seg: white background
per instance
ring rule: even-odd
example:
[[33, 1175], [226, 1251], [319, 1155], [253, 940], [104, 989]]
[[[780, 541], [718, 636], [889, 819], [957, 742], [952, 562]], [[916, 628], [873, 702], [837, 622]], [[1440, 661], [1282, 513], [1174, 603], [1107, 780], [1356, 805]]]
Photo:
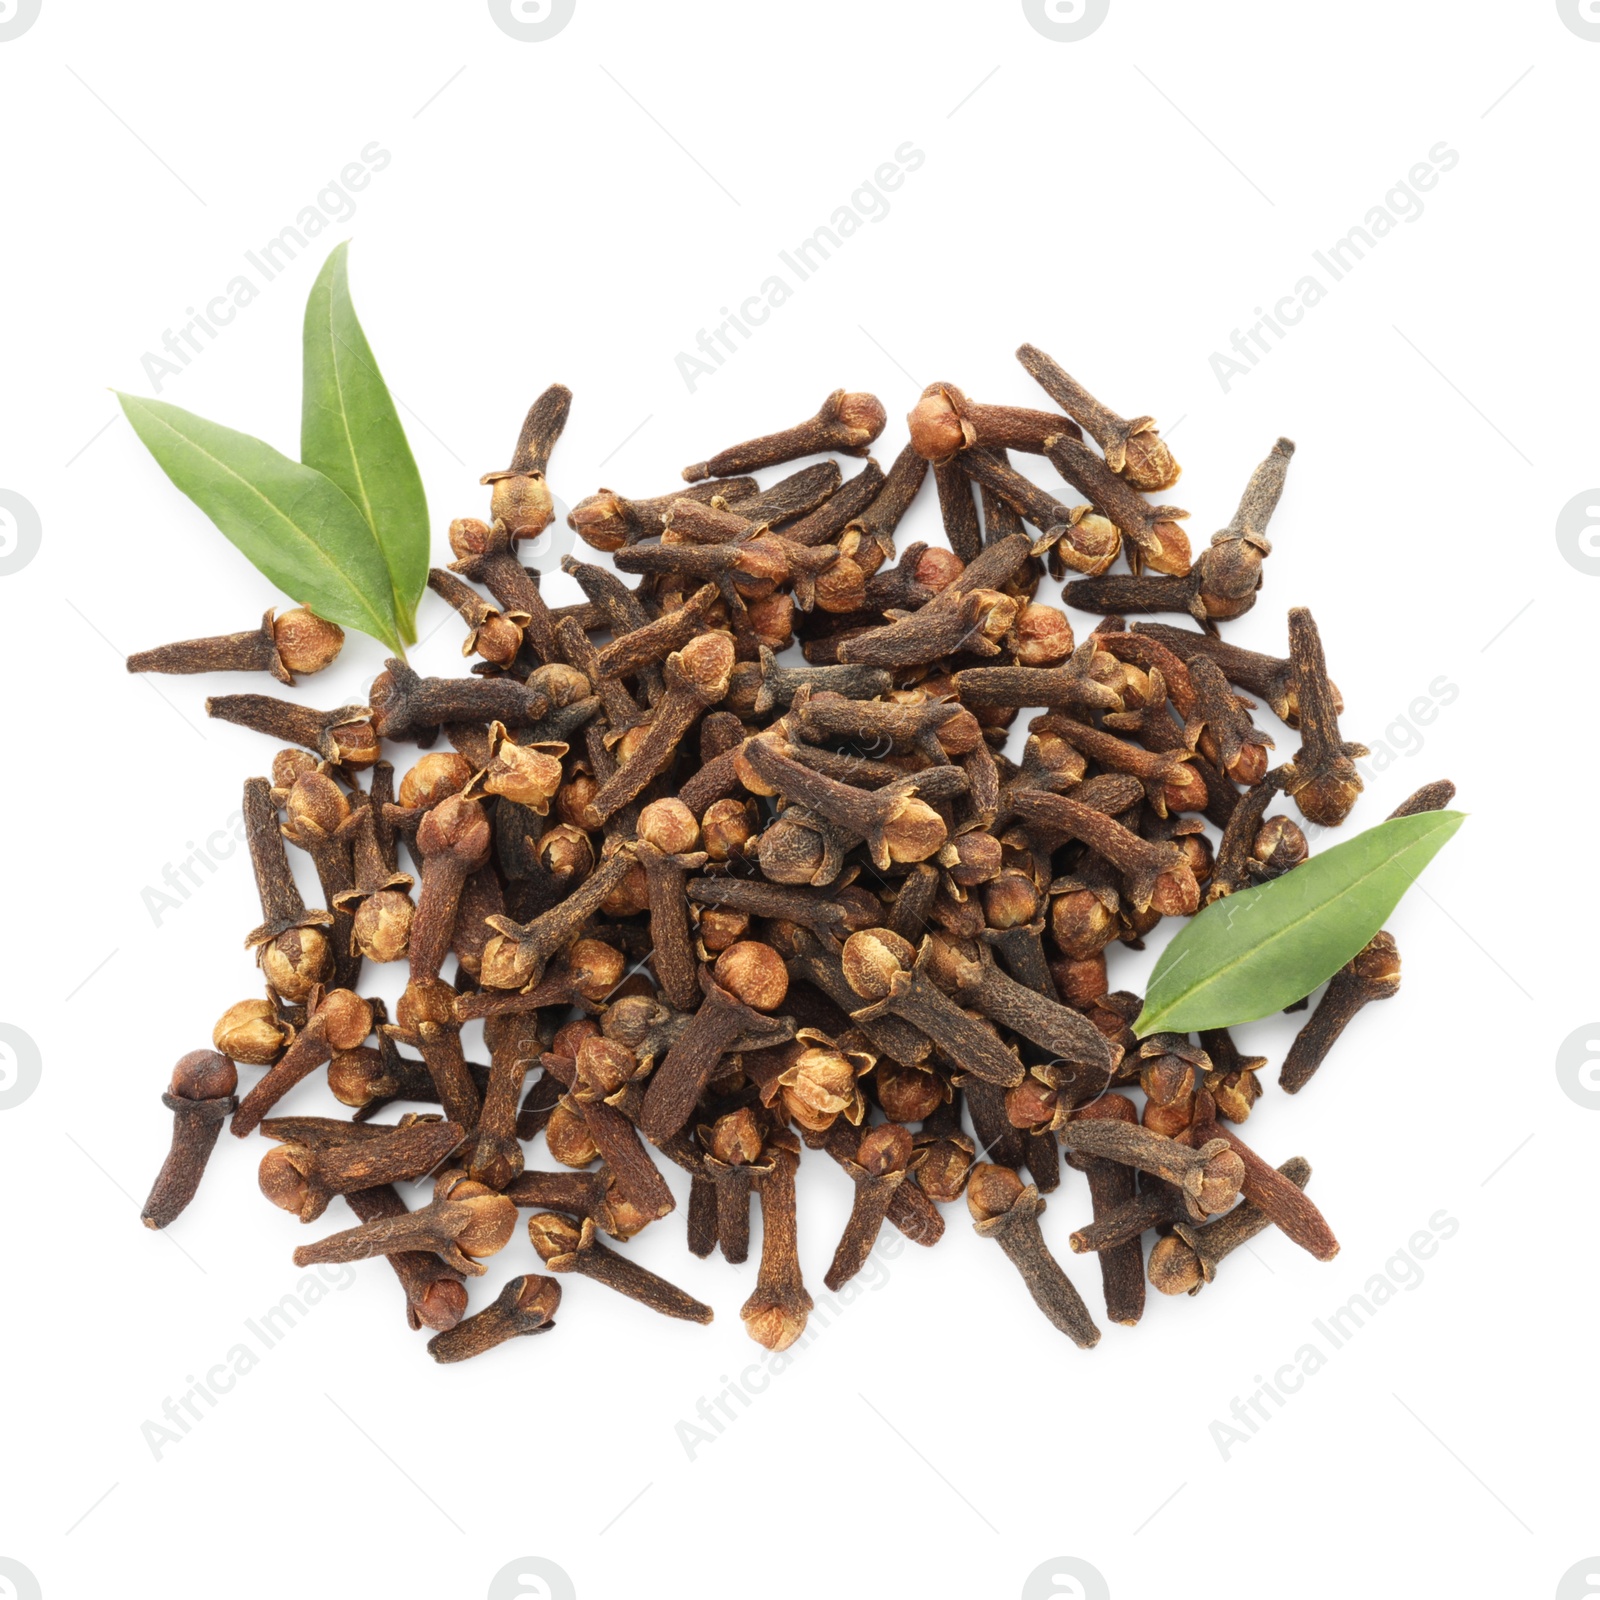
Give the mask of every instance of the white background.
[[[1572, 1565], [1598, 1553], [1590, 1371], [1594, 1090], [1564, 1093], [1558, 1049], [1599, 1012], [1591, 936], [1595, 772], [1591, 672], [1582, 667], [1600, 579], [1562, 556], [1557, 520], [1599, 475], [1594, 397], [1592, 147], [1600, 23], [1554, 1], [1336, 7], [1128, 0], [1078, 43], [1032, 27], [1020, 3], [850, 6], [584, 0], [556, 37], [521, 43], [495, 24], [491, 6], [52, 1], [20, 38], [0, 39], [0, 140], [5, 150], [0, 486], [37, 510], [37, 554], [0, 578], [0, 670], [7, 690], [1, 1020], [36, 1046], [40, 1081], [10, 1034], [0, 1080], [0, 1594], [1592, 1593]], [[936, 1251], [906, 1248], [721, 1435], [689, 1452], [678, 1427], [758, 1356], [737, 1318], [756, 1264], [697, 1262], [684, 1250], [682, 1210], [628, 1248], [717, 1307], [703, 1330], [569, 1279], [557, 1330], [464, 1366], [438, 1368], [404, 1324], [393, 1276], [381, 1264], [353, 1268], [272, 1350], [244, 1327], [294, 1289], [290, 1248], [349, 1220], [340, 1206], [303, 1231], [257, 1194], [258, 1148], [224, 1137], [196, 1204], [168, 1238], [136, 1220], [170, 1119], [158, 1102], [172, 1060], [203, 1044], [228, 1002], [257, 991], [240, 936], [258, 918], [242, 849], [157, 925], [141, 894], [187, 851], [228, 827], [246, 774], [264, 770], [271, 748], [202, 714], [237, 679], [140, 681], [122, 671], [125, 651], [197, 633], [239, 628], [281, 602], [167, 482], [118, 415], [109, 388], [156, 393], [141, 358], [247, 272], [260, 292], [159, 396], [295, 450], [305, 293], [327, 248], [352, 235], [356, 301], [416, 450], [443, 560], [447, 519], [487, 508], [482, 473], [504, 465], [526, 404], [559, 379], [577, 394], [551, 473], [568, 505], [600, 484], [653, 495], [719, 445], [806, 414], [836, 385], [883, 395], [892, 419], [877, 453], [886, 466], [904, 439], [903, 417], [923, 382], [1032, 405], [1040, 400], [1010, 352], [1030, 339], [1126, 413], [1157, 413], [1187, 471], [1170, 498], [1189, 508], [1198, 546], [1280, 432], [1299, 441], [1258, 608], [1229, 637], [1280, 651], [1291, 604], [1312, 604], [1343, 692], [1346, 736], [1394, 752], [1354, 819], [1366, 826], [1425, 780], [1457, 780], [1470, 820], [1390, 922], [1405, 956], [1399, 998], [1362, 1015], [1312, 1086], [1292, 1102], [1275, 1088], [1293, 1018], [1241, 1030], [1273, 1063], [1248, 1139], [1274, 1162], [1302, 1152], [1344, 1253], [1320, 1266], [1275, 1234], [1193, 1300], [1154, 1296], [1139, 1327], [1075, 1351], [958, 1207]], [[748, 342], [691, 391], [674, 363], [908, 141], [926, 160]], [[293, 222], [375, 140], [392, 157], [355, 209], [264, 285], [244, 257]], [[1444, 143], [1459, 160], [1337, 283], [1314, 256]], [[1459, 1224], [1341, 1350], [1312, 1327], [1397, 1259], [1437, 1212]], [[1212, 355], [1315, 272], [1327, 297], [1225, 390]], [[1310, 1341], [1327, 1363], [1225, 1459], [1211, 1426]], [[192, 1376], [251, 1346], [258, 1363], [158, 1457], [144, 1435]], [[819, 1281], [848, 1208], [848, 1189], [829, 1161], [800, 1172], [802, 1261]], [[333, 670], [292, 692], [306, 704], [360, 700], [382, 649], [360, 635]], [[430, 596], [423, 670], [459, 671], [458, 625]], [[1088, 1214], [1074, 1173], [1043, 1226], [1056, 1249]], [[534, 1261], [520, 1230], [473, 1303]], [[1113, 950], [1113, 983], [1139, 988], [1151, 958]], [[1091, 1564], [1103, 1587], [1045, 1565], [1060, 1556]], [[901, 542], [936, 526], [931, 489]], [[1068, 1263], [1097, 1306], [1095, 1268]]]

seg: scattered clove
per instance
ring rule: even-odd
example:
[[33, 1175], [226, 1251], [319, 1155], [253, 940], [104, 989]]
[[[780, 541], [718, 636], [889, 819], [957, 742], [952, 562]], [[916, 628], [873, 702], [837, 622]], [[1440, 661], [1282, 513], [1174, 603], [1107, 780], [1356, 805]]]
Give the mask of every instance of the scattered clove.
[[228, 635], [182, 641], [133, 654], [126, 659], [127, 670], [132, 673], [191, 674], [216, 671], [267, 671], [285, 685], [294, 685], [296, 672], [311, 675], [329, 666], [343, 648], [343, 630], [302, 607], [278, 615], [269, 608], [258, 628]]

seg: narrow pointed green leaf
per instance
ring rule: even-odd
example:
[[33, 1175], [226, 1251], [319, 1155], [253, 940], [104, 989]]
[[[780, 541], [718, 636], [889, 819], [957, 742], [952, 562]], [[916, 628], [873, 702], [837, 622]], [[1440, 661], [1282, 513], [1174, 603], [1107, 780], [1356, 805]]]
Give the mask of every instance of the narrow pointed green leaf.
[[256, 438], [209, 421], [170, 404], [118, 392], [124, 414], [168, 476], [276, 587], [327, 620], [363, 631], [403, 655], [386, 564], [371, 528], [345, 493], [319, 471], [295, 462]]
[[1313, 991], [1356, 955], [1378, 931], [1417, 876], [1465, 819], [1464, 813], [1441, 810], [1387, 821], [1309, 860], [1275, 881], [1218, 900], [1190, 921], [1169, 944], [1156, 964], [1134, 1032], [1138, 1035], [1227, 1027], [1270, 1015]]
[[395, 615], [408, 642], [415, 642], [415, 611], [426, 584], [429, 565], [428, 513], [422, 481], [394, 404], [356, 314], [349, 292], [346, 241], [331, 252], [310, 292], [304, 323], [302, 461], [332, 479], [360, 509], [375, 535], [389, 571]]

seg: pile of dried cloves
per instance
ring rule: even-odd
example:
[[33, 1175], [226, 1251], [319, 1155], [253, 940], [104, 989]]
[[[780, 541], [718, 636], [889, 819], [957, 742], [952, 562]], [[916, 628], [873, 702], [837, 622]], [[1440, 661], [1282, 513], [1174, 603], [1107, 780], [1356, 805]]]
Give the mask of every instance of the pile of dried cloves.
[[[576, 505], [569, 526], [614, 565], [563, 560], [586, 600], [551, 608], [517, 550], [554, 520], [546, 473], [572, 397], [556, 385], [531, 407], [509, 469], [493, 473], [490, 518], [452, 524], [453, 565], [429, 583], [465, 620], [471, 676], [427, 679], [392, 659], [364, 705], [322, 712], [266, 694], [221, 695], [207, 709], [286, 745], [243, 795], [262, 920], [249, 936], [267, 991], [228, 1007], [207, 1050], [181, 1059], [166, 1096], [175, 1136], [143, 1218], [165, 1227], [192, 1198], [221, 1127], [268, 1136], [259, 1185], [273, 1203], [311, 1223], [342, 1196], [358, 1223], [295, 1251], [298, 1264], [387, 1257], [436, 1360], [455, 1361], [551, 1326], [559, 1281], [527, 1271], [468, 1318], [466, 1283], [512, 1240], [523, 1207], [532, 1249], [549, 1273], [582, 1273], [667, 1315], [706, 1323], [712, 1310], [615, 1249], [675, 1209], [660, 1159], [689, 1173], [688, 1247], [746, 1260], [753, 1195], [763, 1219], [759, 1279], [741, 1314], [753, 1339], [780, 1351], [802, 1334], [812, 1303], [798, 1261], [795, 1176], [804, 1151], [828, 1158], [854, 1186], [854, 1207], [822, 1282], [835, 1291], [862, 1268], [884, 1223], [931, 1247], [963, 1194], [979, 1234], [996, 1240], [1052, 1323], [1081, 1347], [1098, 1342], [1096, 1322], [1042, 1237], [1039, 1218], [1067, 1163], [1086, 1174], [1094, 1215], [1070, 1248], [1098, 1255], [1107, 1317], [1138, 1322], [1146, 1288], [1195, 1292], [1229, 1251], [1270, 1225], [1322, 1260], [1338, 1251], [1297, 1156], [1276, 1167], [1240, 1140], [1265, 1060], [1241, 1054], [1227, 1032], [1134, 1038], [1139, 996], [1110, 987], [1106, 951], [1304, 861], [1308, 842], [1279, 797], [1316, 825], [1341, 824], [1362, 788], [1311, 614], [1291, 611], [1284, 660], [1224, 643], [1216, 627], [1253, 607], [1293, 444], [1280, 439], [1250, 479], [1233, 520], [1193, 559], [1180, 510], [1145, 498], [1171, 489], [1180, 471], [1150, 418], [1119, 418], [1031, 345], [1018, 356], [1058, 410], [975, 404], [949, 384], [930, 385], [909, 416], [910, 440], [885, 473], [868, 453], [887, 421], [875, 396], [837, 391], [808, 422], [726, 449], [684, 471], [687, 488], [643, 500], [602, 489]], [[340, 630], [301, 610], [244, 633], [145, 651], [134, 670], [311, 672], [338, 654]], [[1357, 1008], [1398, 988], [1399, 956], [1383, 933], [1334, 979], [1288, 1055], [1281, 1085], [1301, 1089]], [[930, 469], [949, 548], [893, 542]], [[351, 1119], [274, 1114], [299, 1082], [321, 1071]], [[394, 1011], [359, 993], [363, 962], [404, 962], [410, 978]], [[1266, 702], [1302, 739], [1294, 759], [1274, 767], [1249, 694]], [[1065, 611], [1035, 597], [1070, 568], [1066, 602], [1105, 619], [1079, 643]], [[1040, 456], [1083, 500], [1069, 505], [1017, 471], [1012, 453]], [[850, 478], [827, 458], [761, 486], [752, 474], [815, 454], [867, 458]], [[324, 904], [305, 906], [285, 844], [311, 856]], [[1001, 753], [1021, 708], [1037, 708], [1019, 765]], [[467, 1061], [461, 1033], [481, 1020], [488, 1065]], [[423, 748], [397, 787], [386, 744]], [[395, 1185], [432, 1177], [432, 1199], [412, 1210]], [[1454, 790], [1440, 783], [1401, 810], [1437, 809]], [[1179, 613], [1186, 626], [1123, 621], [1131, 613]], [[235, 1063], [264, 1070], [241, 1099]], [[548, 1166], [524, 1165], [542, 1134]], [[404, 1102], [435, 1109], [375, 1120]]]

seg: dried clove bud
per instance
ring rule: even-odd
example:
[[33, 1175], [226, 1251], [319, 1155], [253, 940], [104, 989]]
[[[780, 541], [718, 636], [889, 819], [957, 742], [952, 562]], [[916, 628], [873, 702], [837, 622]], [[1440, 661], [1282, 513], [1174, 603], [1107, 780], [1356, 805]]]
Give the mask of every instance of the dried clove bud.
[[172, 1145], [140, 1216], [146, 1227], [154, 1229], [164, 1228], [177, 1218], [194, 1197], [224, 1120], [236, 1109], [237, 1071], [232, 1061], [213, 1051], [196, 1051], [183, 1056], [175, 1067], [163, 1104], [174, 1114]]
[[831, 394], [813, 418], [786, 430], [729, 447], [705, 461], [685, 468], [682, 475], [689, 484], [710, 477], [730, 476], [789, 461], [805, 455], [830, 450], [863, 457], [886, 424], [886, 411], [874, 395], [839, 390]]
[[293, 685], [295, 673], [314, 674], [332, 663], [343, 647], [343, 630], [302, 607], [275, 616], [275, 610], [268, 608], [258, 628], [228, 635], [181, 641], [130, 655], [126, 663], [129, 673], [191, 674], [216, 671], [267, 671], [284, 684]]
[[1016, 1173], [1007, 1167], [981, 1164], [973, 1168], [966, 1190], [967, 1203], [980, 1236], [996, 1239], [1021, 1276], [1035, 1302], [1055, 1326], [1081, 1348], [1094, 1348], [1101, 1336], [1079, 1294], [1046, 1247], [1036, 1219], [1046, 1206], [1034, 1186], [1024, 1186]]
[[514, 1337], [545, 1333], [555, 1328], [554, 1315], [561, 1301], [561, 1286], [555, 1279], [529, 1274], [510, 1279], [492, 1305], [450, 1330], [437, 1334], [427, 1345], [429, 1355], [442, 1364], [464, 1360], [483, 1353]]
[[1361, 1008], [1370, 1002], [1390, 998], [1400, 986], [1400, 959], [1393, 935], [1381, 930], [1332, 980], [1286, 1055], [1278, 1083], [1288, 1093], [1297, 1093], [1308, 1083], [1346, 1027]]

